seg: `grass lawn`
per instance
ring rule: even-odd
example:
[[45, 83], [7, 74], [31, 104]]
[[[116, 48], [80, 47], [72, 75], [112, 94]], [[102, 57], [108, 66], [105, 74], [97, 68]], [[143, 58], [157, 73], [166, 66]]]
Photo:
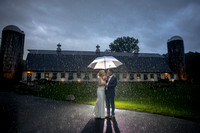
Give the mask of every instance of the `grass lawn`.
[[[200, 121], [200, 104], [199, 100], [200, 88], [198, 85], [194, 85], [183, 83], [118, 83], [116, 90], [115, 104], [116, 108], [128, 109], [133, 110], [149, 112], [159, 114], [171, 116], [176, 117], [187, 118]], [[73, 94], [76, 98], [74, 102], [94, 105], [96, 102], [96, 97], [97, 83], [62, 83], [60, 84], [46, 84], [44, 89], [39, 90], [35, 91], [31, 91], [31, 94], [36, 96], [49, 98], [59, 100], [65, 101], [67, 95]], [[18, 90], [19, 93], [25, 93], [19, 90]]]

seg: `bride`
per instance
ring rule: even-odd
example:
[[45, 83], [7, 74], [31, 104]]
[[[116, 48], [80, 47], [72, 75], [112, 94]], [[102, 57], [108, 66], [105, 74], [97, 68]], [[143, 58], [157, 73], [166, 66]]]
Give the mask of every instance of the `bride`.
[[104, 70], [100, 70], [98, 74], [99, 79], [98, 82], [97, 95], [97, 99], [96, 104], [94, 110], [94, 114], [95, 118], [99, 118], [104, 119], [105, 117], [105, 105], [104, 101], [105, 97], [105, 89], [106, 81], [103, 80], [105, 79], [103, 79], [105, 75], [105, 74]]

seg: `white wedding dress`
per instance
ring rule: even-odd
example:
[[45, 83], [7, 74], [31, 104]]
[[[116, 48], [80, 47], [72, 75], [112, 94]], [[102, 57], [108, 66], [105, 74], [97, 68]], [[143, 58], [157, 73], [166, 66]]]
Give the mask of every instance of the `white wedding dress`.
[[[105, 105], [104, 101], [105, 97], [105, 86], [98, 86], [97, 91], [97, 99], [96, 104], [94, 108], [94, 116], [98, 118], [103, 118], [101, 119], [105, 118]], [[101, 83], [106, 83], [102, 80], [101, 78]]]

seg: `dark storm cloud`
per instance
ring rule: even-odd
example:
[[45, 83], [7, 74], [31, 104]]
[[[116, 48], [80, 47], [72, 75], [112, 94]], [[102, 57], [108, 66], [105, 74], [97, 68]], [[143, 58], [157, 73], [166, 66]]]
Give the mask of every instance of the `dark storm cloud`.
[[200, 27], [199, 23], [200, 19], [200, 4], [199, 0], [168, 0], [164, 1], [156, 0], [47, 0], [1, 0], [0, 9], [0, 19], [1, 17], [0, 25], [1, 29], [10, 24], [16, 25], [24, 31], [26, 35], [25, 48], [25, 53], [27, 53], [26, 49], [56, 49], [56, 43], [62, 43], [62, 49], [69, 50], [95, 50], [95, 47], [98, 43], [103, 51], [108, 48], [109, 43], [118, 37], [125, 36], [131, 36], [139, 39], [140, 52], [150, 52], [163, 54], [167, 52], [167, 48], [166, 44], [168, 39], [175, 35], [179, 35], [184, 39], [185, 45], [185, 52], [192, 51], [200, 51], [199, 43]]

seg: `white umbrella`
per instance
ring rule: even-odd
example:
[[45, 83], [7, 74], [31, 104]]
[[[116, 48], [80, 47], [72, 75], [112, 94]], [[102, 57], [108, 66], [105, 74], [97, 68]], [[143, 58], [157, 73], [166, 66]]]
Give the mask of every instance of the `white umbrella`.
[[123, 64], [118, 60], [115, 58], [111, 56], [104, 56], [102, 57], [98, 57], [91, 63], [90, 64], [88, 67], [95, 69], [104, 69], [115, 68]]

